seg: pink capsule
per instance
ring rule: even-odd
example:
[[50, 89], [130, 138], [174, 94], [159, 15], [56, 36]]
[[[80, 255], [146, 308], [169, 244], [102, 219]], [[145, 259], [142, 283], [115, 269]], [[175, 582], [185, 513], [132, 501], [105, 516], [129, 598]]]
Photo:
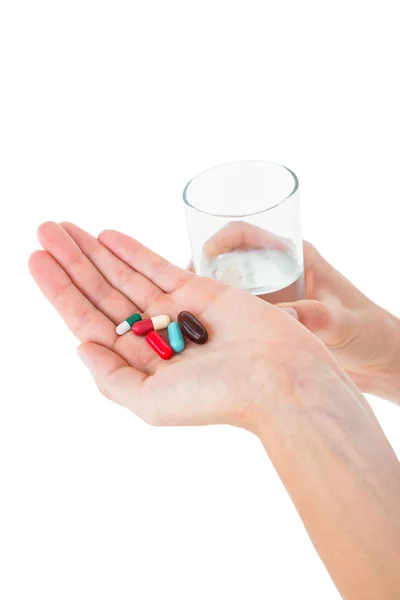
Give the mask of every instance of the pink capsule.
[[146, 334], [146, 340], [153, 350], [164, 360], [168, 360], [173, 356], [173, 352], [171, 348], [165, 340], [156, 331], [152, 331]]

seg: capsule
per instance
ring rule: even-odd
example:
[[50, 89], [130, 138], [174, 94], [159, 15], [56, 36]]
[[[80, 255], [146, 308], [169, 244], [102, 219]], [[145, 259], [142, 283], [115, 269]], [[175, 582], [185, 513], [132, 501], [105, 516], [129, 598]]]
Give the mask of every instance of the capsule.
[[182, 352], [185, 346], [183, 335], [178, 322], [171, 322], [168, 326], [168, 334], [169, 344], [174, 352], [178, 353]]
[[168, 344], [161, 336], [160, 334], [155, 331], [152, 331], [146, 334], [146, 341], [155, 352], [164, 360], [169, 360], [173, 355], [172, 348]]
[[192, 341], [198, 344], [203, 344], [207, 342], [208, 338], [208, 333], [206, 329], [198, 319], [191, 313], [187, 311], [183, 311], [178, 314], [178, 322], [181, 329], [184, 334]]
[[170, 318], [166, 315], [160, 315], [155, 317], [141, 320], [133, 324], [132, 329], [135, 334], [139, 336], [144, 335], [152, 331], [155, 331], [167, 328], [170, 323]]
[[129, 317], [124, 321], [117, 326], [116, 328], [116, 332], [118, 335], [122, 335], [129, 331], [132, 327], [134, 323], [142, 320], [142, 318], [140, 314], [139, 313], [135, 313]]

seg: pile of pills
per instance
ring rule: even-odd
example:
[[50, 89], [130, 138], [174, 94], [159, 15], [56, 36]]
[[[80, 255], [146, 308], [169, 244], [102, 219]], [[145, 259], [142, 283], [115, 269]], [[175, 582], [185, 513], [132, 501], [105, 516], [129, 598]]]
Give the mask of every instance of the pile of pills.
[[[185, 347], [184, 335], [190, 340], [198, 344], [203, 344], [207, 342], [208, 338], [208, 333], [206, 329], [198, 319], [191, 313], [187, 311], [183, 311], [178, 314], [177, 321], [172, 322], [168, 315], [160, 315], [155, 317], [143, 319], [139, 313], [135, 313], [128, 318], [116, 327], [116, 333], [121, 336], [131, 330], [137, 336], [146, 336], [146, 341], [150, 346], [162, 359], [167, 360], [171, 358], [174, 352], [179, 353], [183, 351]], [[168, 344], [158, 332], [163, 329], [168, 329]]]

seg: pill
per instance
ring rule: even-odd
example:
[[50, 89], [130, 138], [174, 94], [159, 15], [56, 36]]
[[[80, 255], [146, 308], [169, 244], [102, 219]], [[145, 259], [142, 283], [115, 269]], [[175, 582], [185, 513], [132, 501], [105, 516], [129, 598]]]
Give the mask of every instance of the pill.
[[116, 328], [116, 332], [118, 335], [122, 335], [130, 330], [135, 322], [141, 321], [142, 319], [141, 315], [139, 313], [135, 313], [129, 317], [124, 321], [117, 326]]
[[168, 332], [169, 344], [174, 352], [178, 353], [182, 352], [185, 346], [184, 339], [179, 324], [176, 322], [171, 322], [168, 326]]
[[167, 328], [171, 320], [167, 315], [160, 315], [155, 317], [141, 320], [133, 324], [132, 329], [135, 335], [145, 335], [151, 331], [155, 331]]
[[155, 331], [152, 331], [146, 334], [146, 340], [152, 349], [164, 360], [170, 359], [173, 355], [172, 348], [168, 344], [161, 336], [160, 334]]
[[208, 338], [208, 333], [204, 326], [200, 322], [194, 315], [187, 311], [181, 311], [178, 316], [178, 322], [183, 333], [192, 341], [198, 344], [203, 344], [207, 342]]

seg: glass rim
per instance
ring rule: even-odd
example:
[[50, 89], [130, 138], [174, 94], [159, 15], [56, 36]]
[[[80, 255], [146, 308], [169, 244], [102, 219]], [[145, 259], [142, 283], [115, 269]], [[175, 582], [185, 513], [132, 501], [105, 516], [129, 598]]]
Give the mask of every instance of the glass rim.
[[[200, 213], [215, 217], [226, 218], [237, 218], [253, 216], [275, 209], [295, 194], [299, 187], [299, 180], [295, 173], [287, 167], [279, 163], [272, 161], [253, 159], [249, 159], [247, 160], [241, 160], [225, 162], [203, 170], [190, 179], [184, 188], [183, 193], [183, 199], [186, 206]], [[272, 206], [267, 208], [250, 213], [234, 214], [226, 214], [214, 213], [198, 208], [189, 202], [187, 192], [190, 185], [196, 178], [208, 172], [219, 168], [223, 166], [237, 164], [242, 164], [245, 163], [261, 163], [278, 166], [288, 171], [293, 178], [294, 182], [294, 186], [290, 194], [283, 198]]]

